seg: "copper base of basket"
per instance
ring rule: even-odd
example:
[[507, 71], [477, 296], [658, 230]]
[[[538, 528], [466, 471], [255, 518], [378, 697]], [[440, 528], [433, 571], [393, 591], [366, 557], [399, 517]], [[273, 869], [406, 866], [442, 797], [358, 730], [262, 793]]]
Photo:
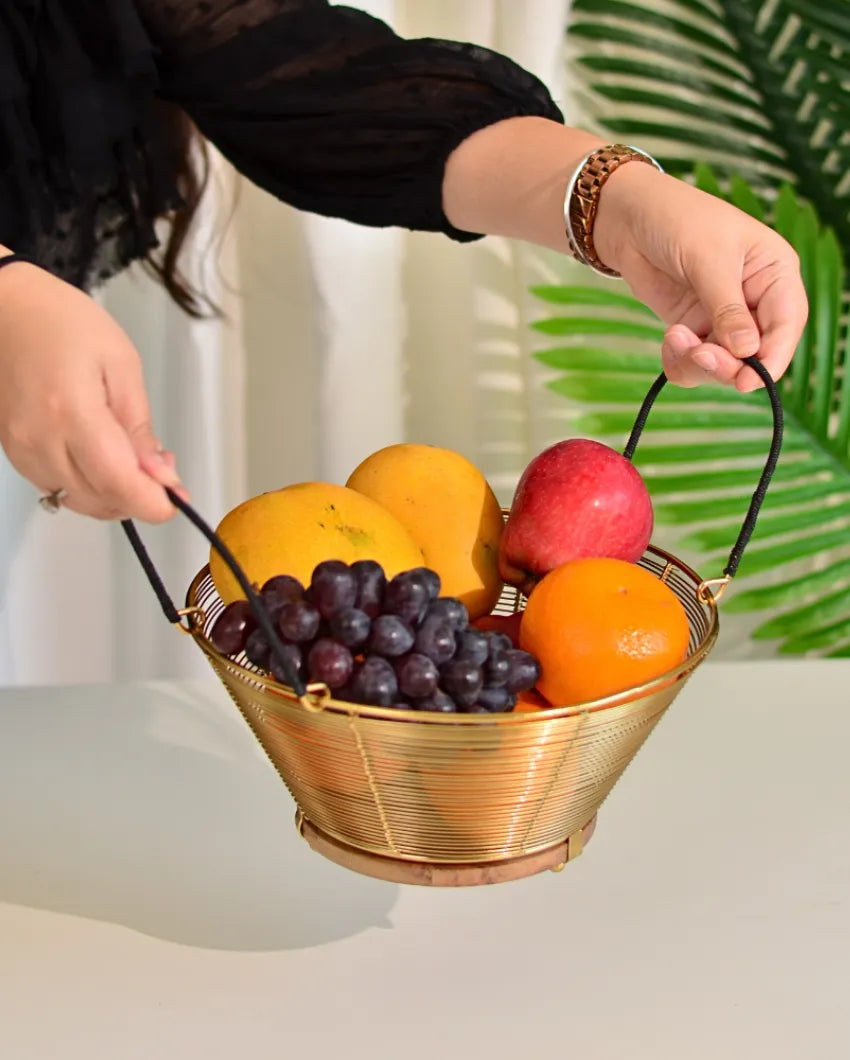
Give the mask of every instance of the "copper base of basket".
[[367, 876], [400, 884], [449, 887], [486, 885], [513, 881], [546, 871], [559, 871], [581, 854], [584, 847], [595, 831], [596, 813], [583, 828], [562, 842], [541, 851], [496, 862], [480, 863], [452, 863], [418, 862], [393, 858], [360, 850], [330, 836], [315, 827], [299, 810], [296, 815], [296, 827], [312, 849], [340, 866]]

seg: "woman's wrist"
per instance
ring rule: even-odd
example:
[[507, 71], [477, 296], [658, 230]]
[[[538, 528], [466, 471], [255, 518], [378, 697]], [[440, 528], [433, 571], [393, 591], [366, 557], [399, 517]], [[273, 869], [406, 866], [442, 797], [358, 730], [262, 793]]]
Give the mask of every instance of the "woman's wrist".
[[[576, 257], [566, 232], [565, 213], [570, 182], [590, 154], [610, 143], [593, 134], [540, 117], [509, 118], [473, 133], [448, 157], [443, 186], [443, 205], [448, 221], [459, 230], [517, 238]], [[658, 195], [656, 181], [664, 176], [654, 167], [638, 160], [620, 163], [607, 178], [598, 193], [596, 214], [592, 223], [592, 245], [601, 264], [620, 273], [624, 249], [631, 242], [635, 219], [642, 214], [648, 196]]]
[[618, 273], [622, 273], [629, 247], [635, 245], [635, 229], [645, 212], [646, 207], [660, 194], [659, 183], [675, 179], [647, 164], [629, 163], [619, 167], [607, 180], [599, 196], [598, 210], [595, 219], [593, 237], [596, 252], [602, 264]]

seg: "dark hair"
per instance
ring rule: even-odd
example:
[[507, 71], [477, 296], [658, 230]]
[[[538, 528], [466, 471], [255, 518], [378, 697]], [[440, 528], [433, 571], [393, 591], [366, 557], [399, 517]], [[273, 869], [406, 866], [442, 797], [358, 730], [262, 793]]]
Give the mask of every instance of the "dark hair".
[[150, 250], [143, 264], [163, 285], [173, 300], [190, 316], [198, 319], [222, 316], [219, 307], [187, 278], [180, 266], [180, 258], [209, 181], [210, 173], [210, 160], [206, 143], [187, 114], [180, 107], [158, 100], [159, 119], [163, 130], [177, 188], [182, 201], [181, 206], [163, 217], [169, 225], [168, 237], [163, 247]]

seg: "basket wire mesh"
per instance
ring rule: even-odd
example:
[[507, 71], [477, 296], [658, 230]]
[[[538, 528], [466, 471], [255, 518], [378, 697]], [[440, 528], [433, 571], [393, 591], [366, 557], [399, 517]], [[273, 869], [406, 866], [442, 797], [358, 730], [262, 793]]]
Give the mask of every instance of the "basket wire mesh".
[[[718, 632], [717, 607], [711, 594], [699, 594], [700, 577], [674, 557], [652, 546], [640, 562], [673, 589], [686, 610], [690, 631], [689, 653], [684, 663], [646, 685], [579, 706], [526, 713], [495, 715], [445, 715], [350, 704], [318, 692], [310, 707], [289, 688], [259, 672], [241, 656], [234, 660], [218, 653], [208, 636], [223, 607], [205, 567], [190, 586], [186, 606], [198, 610], [192, 633], [305, 816], [321, 832], [359, 850], [391, 858], [439, 863], [482, 863], [522, 857], [557, 845], [589, 822], [689, 676], [710, 651]], [[505, 590], [496, 611], [508, 612], [523, 604], [515, 590]]]

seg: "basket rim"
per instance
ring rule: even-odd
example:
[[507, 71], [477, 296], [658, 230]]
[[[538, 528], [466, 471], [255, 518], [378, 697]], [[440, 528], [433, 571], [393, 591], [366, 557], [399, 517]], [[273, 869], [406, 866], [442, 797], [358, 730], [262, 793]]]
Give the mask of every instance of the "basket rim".
[[[698, 666], [710, 652], [718, 636], [719, 626], [717, 602], [710, 592], [702, 602], [709, 612], [709, 626], [700, 643], [682, 662], [648, 682], [582, 703], [521, 713], [466, 714], [461, 712], [446, 714], [353, 703], [335, 699], [325, 685], [317, 684], [307, 685], [308, 697], [314, 705], [308, 707], [291, 687], [246, 667], [220, 652], [214, 647], [197, 622], [193, 622], [189, 632], [204, 653], [236, 674], [241, 679], [254, 684], [258, 682], [279, 697], [307, 712], [339, 714], [358, 718], [428, 725], [530, 725], [599, 712], [639, 700], [680, 680]], [[704, 580], [690, 566], [673, 554], [651, 543], [643, 555], [650, 553], [676, 568], [694, 582], [695, 591]], [[192, 579], [186, 595], [186, 606], [198, 607], [194, 600], [199, 583], [210, 574], [208, 563]]]

